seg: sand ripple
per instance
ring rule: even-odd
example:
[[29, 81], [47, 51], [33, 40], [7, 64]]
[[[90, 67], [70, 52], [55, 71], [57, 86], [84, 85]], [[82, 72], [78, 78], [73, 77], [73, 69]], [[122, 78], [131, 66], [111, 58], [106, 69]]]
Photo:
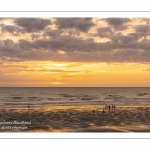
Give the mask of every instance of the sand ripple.
[[76, 108], [69, 108], [69, 105], [68, 108], [64, 108], [59, 109], [55, 108], [55, 107], [51, 109], [47, 108], [27, 109], [2, 109], [0, 115], [0, 122], [6, 121], [10, 121], [15, 120], [19, 122], [24, 121], [31, 121], [32, 123], [28, 125], [26, 125], [28, 129], [22, 130], [15, 130], [5, 129], [5, 130], [1, 128], [4, 125], [0, 125], [0, 130], [2, 132], [57, 132], [149, 132], [150, 130], [150, 107], [118, 107], [114, 110], [109, 112], [108, 110], [103, 115], [102, 111], [102, 107], [97, 107], [95, 108], [96, 112], [93, 114], [92, 110], [94, 106], [90, 109], [85, 107], [79, 109], [76, 105]]

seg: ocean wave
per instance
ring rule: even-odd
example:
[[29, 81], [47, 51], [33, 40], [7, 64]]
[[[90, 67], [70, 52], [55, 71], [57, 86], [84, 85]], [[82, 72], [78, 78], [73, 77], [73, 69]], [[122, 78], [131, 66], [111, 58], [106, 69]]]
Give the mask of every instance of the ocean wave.
[[22, 99], [24, 97], [11, 97], [14, 99]]
[[132, 98], [135, 100], [142, 101], [147, 101], [145, 100], [150, 101], [150, 98]]
[[64, 97], [73, 97], [73, 95], [65, 94], [58, 94]]
[[140, 93], [136, 95], [141, 96], [150, 95], [149, 93]]
[[81, 100], [93, 100], [95, 98], [89, 97], [85, 97], [81, 98]]
[[53, 101], [55, 99], [51, 98], [47, 98], [48, 100], [52, 100]]

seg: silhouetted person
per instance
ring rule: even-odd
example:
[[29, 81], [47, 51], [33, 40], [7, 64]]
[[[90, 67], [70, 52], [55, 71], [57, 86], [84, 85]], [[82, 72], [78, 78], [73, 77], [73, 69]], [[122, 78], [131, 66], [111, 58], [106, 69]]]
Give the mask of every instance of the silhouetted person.
[[112, 105], [112, 112], [115, 112], [115, 105]]
[[102, 113], [105, 113], [104, 108]]
[[95, 112], [95, 110], [93, 110], [93, 115]]
[[115, 113], [115, 108], [116, 108], [115, 105], [113, 107], [114, 109], [113, 109]]
[[30, 105], [28, 105], [28, 108], [30, 108]]
[[109, 109], [109, 113], [110, 111], [110, 105], [108, 107]]

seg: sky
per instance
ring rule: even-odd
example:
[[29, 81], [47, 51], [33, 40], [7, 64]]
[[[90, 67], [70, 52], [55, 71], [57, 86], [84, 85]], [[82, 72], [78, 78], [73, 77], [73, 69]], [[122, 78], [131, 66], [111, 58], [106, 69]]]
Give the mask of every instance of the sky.
[[0, 18], [0, 87], [150, 87], [150, 18], [68, 18]]

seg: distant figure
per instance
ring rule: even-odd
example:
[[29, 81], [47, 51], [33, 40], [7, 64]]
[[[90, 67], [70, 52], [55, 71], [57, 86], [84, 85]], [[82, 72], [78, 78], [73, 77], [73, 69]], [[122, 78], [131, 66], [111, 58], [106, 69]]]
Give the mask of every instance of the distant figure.
[[30, 108], [30, 105], [28, 105], [28, 108]]
[[105, 109], [107, 109], [107, 103], [105, 106]]
[[104, 108], [102, 113], [105, 113]]
[[110, 105], [108, 107], [109, 109], [109, 113], [110, 111]]
[[95, 112], [95, 110], [93, 110], [93, 115]]
[[114, 104], [114, 109], [113, 109], [115, 113], [115, 108], [116, 108]]

